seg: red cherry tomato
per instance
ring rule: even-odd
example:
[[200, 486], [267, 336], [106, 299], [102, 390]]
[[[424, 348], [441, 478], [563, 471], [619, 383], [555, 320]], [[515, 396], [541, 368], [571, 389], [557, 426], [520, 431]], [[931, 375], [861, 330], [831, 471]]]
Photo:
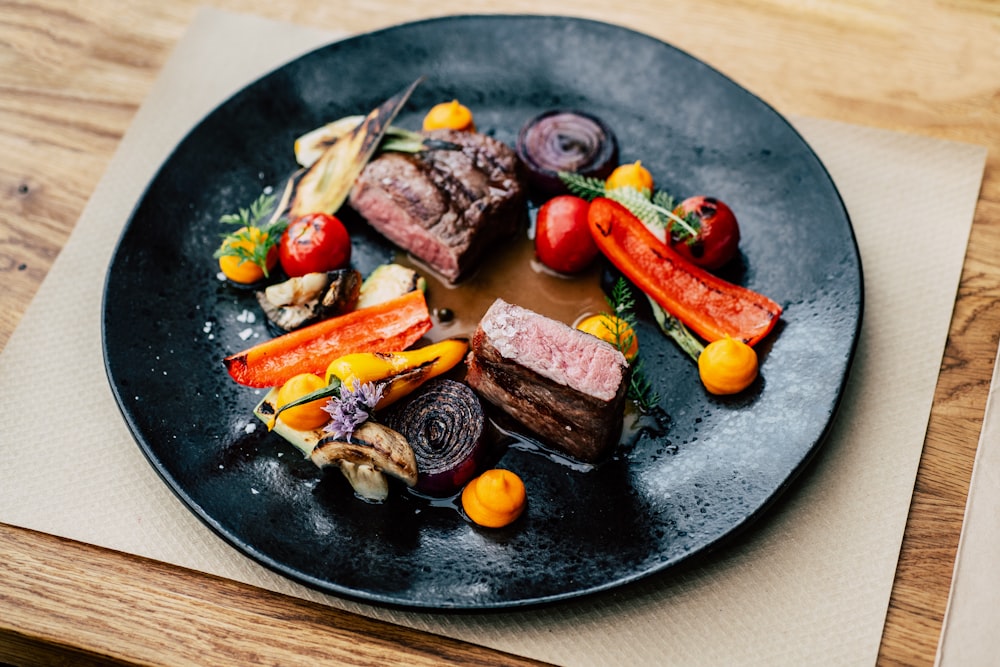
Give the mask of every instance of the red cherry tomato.
[[535, 249], [538, 259], [548, 268], [561, 273], [577, 273], [587, 267], [594, 259], [599, 251], [592, 237], [587, 220], [588, 202], [581, 198], [570, 195], [560, 195], [549, 200], [539, 209], [536, 221]]
[[720, 268], [731, 260], [737, 254], [740, 235], [737, 220], [730, 208], [723, 202], [711, 197], [695, 196], [685, 200], [675, 208], [674, 213], [683, 218], [692, 213], [698, 221], [697, 232], [692, 238], [680, 225], [672, 220], [668, 227], [668, 239], [672, 248], [691, 262], [705, 269], [712, 270]]
[[312, 213], [301, 216], [290, 223], [282, 237], [279, 249], [280, 264], [288, 276], [294, 277], [313, 272], [324, 272], [346, 267], [350, 263], [351, 251], [351, 243], [347, 230], [337, 218], [323, 213]]

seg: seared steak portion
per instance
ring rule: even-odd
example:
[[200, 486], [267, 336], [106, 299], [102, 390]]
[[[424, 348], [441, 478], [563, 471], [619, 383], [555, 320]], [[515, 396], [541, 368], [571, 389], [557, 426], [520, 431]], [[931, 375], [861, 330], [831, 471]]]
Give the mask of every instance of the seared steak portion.
[[629, 369], [624, 355], [611, 344], [562, 323], [498, 298], [483, 317], [472, 340], [468, 364], [467, 382], [481, 395], [516, 419], [555, 448], [581, 461], [595, 462], [617, 443], [621, 432]]
[[386, 238], [428, 264], [450, 282], [458, 281], [478, 259], [489, 245], [514, 233], [525, 214], [525, 196], [517, 175], [518, 165], [516, 153], [504, 143], [482, 134], [444, 130], [428, 132], [431, 137], [459, 145], [461, 150], [431, 150], [416, 154], [386, 152], [370, 161], [352, 188], [349, 204]]

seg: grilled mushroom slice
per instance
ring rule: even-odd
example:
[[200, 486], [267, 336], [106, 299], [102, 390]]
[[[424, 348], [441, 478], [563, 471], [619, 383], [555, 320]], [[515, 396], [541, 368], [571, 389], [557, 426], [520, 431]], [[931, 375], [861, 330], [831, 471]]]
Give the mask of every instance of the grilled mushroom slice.
[[368, 419], [356, 429], [350, 439], [345, 441], [331, 436], [323, 438], [312, 451], [310, 458], [318, 467], [334, 466], [339, 467], [358, 495], [366, 499], [378, 502], [385, 500], [388, 495], [388, 484], [384, 475], [393, 476], [412, 488], [417, 482], [417, 464], [413, 450], [401, 434], [377, 422]]
[[359, 496], [374, 502], [381, 502], [388, 497], [389, 487], [386, 475], [396, 477], [411, 488], [416, 484], [418, 473], [416, 458], [413, 450], [401, 434], [378, 422], [367, 420], [357, 427], [348, 442], [326, 434], [321, 429], [301, 430], [292, 428], [280, 420], [273, 422], [272, 417], [276, 414], [277, 388], [272, 388], [254, 409], [255, 416], [267, 425], [273, 423], [273, 431], [295, 446], [321, 469], [329, 466], [338, 467]]
[[256, 294], [259, 305], [267, 318], [282, 334], [326, 318], [350, 311], [355, 308], [359, 298], [362, 281], [360, 273], [352, 269], [341, 269], [324, 273], [311, 273], [269, 286]]

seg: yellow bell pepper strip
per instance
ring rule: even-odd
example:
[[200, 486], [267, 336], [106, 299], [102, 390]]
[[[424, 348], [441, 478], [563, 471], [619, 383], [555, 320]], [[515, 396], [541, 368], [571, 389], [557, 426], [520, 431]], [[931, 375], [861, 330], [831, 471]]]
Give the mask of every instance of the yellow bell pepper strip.
[[462, 338], [451, 338], [415, 350], [384, 353], [350, 353], [339, 357], [330, 363], [327, 369], [324, 386], [281, 405], [267, 421], [269, 430], [273, 428], [278, 417], [283, 411], [322, 399], [339, 397], [341, 386], [351, 388], [373, 383], [380, 388], [381, 397], [373, 409], [380, 409], [411, 393], [425, 382], [454, 368], [465, 356], [468, 350], [468, 341]]
[[698, 335], [710, 342], [727, 336], [754, 345], [772, 331], [783, 309], [766, 296], [726, 281], [690, 263], [657, 238], [625, 206], [608, 198], [598, 197], [590, 203], [588, 219], [595, 242], [608, 259], [631, 281], [665, 310], [675, 316]]
[[351, 353], [334, 360], [327, 368], [326, 379], [330, 385], [335, 377], [343, 386], [351, 386], [355, 384], [376, 383], [382, 386], [382, 397], [377, 406], [379, 410], [409, 394], [425, 382], [448, 371], [457, 365], [467, 355], [469, 344], [464, 338], [451, 338], [418, 349], [388, 353]]

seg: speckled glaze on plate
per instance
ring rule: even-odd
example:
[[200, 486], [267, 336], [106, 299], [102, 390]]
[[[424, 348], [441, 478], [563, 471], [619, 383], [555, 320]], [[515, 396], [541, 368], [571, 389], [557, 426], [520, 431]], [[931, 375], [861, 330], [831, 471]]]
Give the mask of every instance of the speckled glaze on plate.
[[[863, 297], [860, 260], [848, 216], [831, 179], [808, 145], [777, 112], [715, 70], [658, 40], [616, 26], [564, 17], [476, 16], [450, 17], [403, 25], [325, 46], [261, 78], [225, 102], [188, 134], [152, 181], [127, 225], [106, 276], [103, 328], [106, 367], [113, 393], [142, 451], [167, 484], [197, 516], [241, 552], [290, 578], [329, 593], [377, 604], [429, 609], [499, 609], [557, 601], [622, 585], [713, 550], [762, 516], [819, 449], [835, 416], [859, 334]], [[294, 167], [291, 145], [295, 136], [343, 115], [365, 112], [421, 75], [425, 77], [397, 123], [413, 129], [431, 104], [456, 97], [475, 110], [478, 127], [511, 144], [523, 122], [555, 106], [582, 109], [606, 119], [617, 134], [624, 162], [641, 158], [657, 177], [659, 186], [677, 195], [714, 194], [735, 208], [743, 230], [742, 261], [728, 276], [777, 300], [786, 310], [776, 333], [761, 345], [762, 377], [750, 392], [733, 399], [710, 398], [701, 388], [691, 363], [644, 318], [638, 332], [647, 368], [669, 419], [664, 433], [647, 432], [593, 471], [574, 470], [529, 450], [510, 449], [500, 462], [523, 477], [531, 496], [526, 514], [508, 529], [486, 530], [469, 525], [449, 504], [430, 504], [399, 490], [382, 506], [359, 502], [337, 472], [324, 475], [277, 436], [251, 427], [250, 413], [260, 394], [231, 382], [220, 360], [265, 336], [253, 297], [218, 280], [212, 254], [219, 241], [219, 216], [251, 202], [265, 186], [279, 186]], [[353, 221], [355, 266], [364, 272], [392, 256], [392, 249]]]

